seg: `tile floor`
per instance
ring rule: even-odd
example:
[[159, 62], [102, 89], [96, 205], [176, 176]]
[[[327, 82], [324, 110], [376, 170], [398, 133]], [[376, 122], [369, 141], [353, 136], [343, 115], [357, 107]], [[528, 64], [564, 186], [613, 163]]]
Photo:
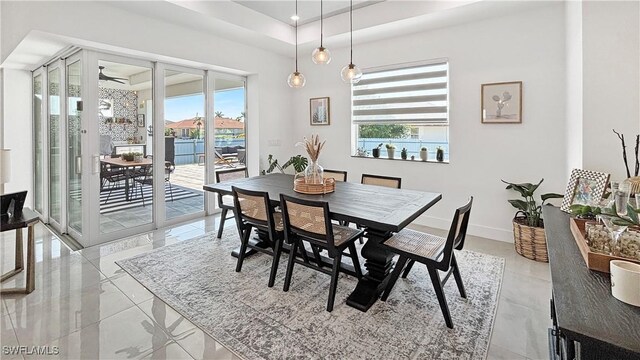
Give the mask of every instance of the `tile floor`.
[[[58, 356], [46, 356], [47, 359], [62, 358], [105, 359], [118, 358], [186, 359], [236, 359], [234, 354], [165, 304], [117, 266], [114, 262], [159, 247], [190, 239], [214, 230], [216, 217], [211, 216], [174, 227], [75, 252], [70, 250], [43, 226], [38, 225], [36, 232], [36, 290], [28, 295], [4, 295], [0, 307], [0, 341], [1, 345], [42, 346], [56, 346], [59, 351]], [[467, 241], [467, 249], [499, 256], [506, 259], [504, 277], [488, 359], [539, 359], [548, 358], [546, 330], [549, 326], [548, 303], [551, 293], [550, 275], [547, 264], [533, 262], [517, 255], [511, 244], [470, 236]], [[13, 268], [14, 233], [2, 233], [0, 244], [0, 266], [2, 273]], [[1, 285], [7, 287], [23, 285], [24, 277], [19, 275]], [[22, 359], [22, 356], [7, 356], [3, 354], [2, 359]], [[235, 226], [230, 220], [226, 226]]]

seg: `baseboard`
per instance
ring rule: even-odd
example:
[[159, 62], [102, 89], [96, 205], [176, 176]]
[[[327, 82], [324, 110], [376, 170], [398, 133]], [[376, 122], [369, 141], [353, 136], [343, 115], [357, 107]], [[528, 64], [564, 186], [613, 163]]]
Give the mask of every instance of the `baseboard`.
[[[468, 234], [481, 237], [504, 242], [513, 243], [513, 229], [502, 229], [473, 224], [469, 224], [467, 231]], [[447, 230], [451, 227], [451, 219], [445, 219], [427, 216], [423, 216], [416, 219], [414, 223], [435, 228]]]

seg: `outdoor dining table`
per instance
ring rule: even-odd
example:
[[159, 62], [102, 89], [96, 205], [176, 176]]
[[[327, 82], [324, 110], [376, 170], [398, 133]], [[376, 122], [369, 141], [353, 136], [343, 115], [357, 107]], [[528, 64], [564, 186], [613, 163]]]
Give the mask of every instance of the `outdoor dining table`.
[[401, 230], [439, 201], [443, 196], [439, 193], [400, 189], [346, 182], [336, 182], [335, 192], [322, 195], [309, 195], [297, 193], [293, 189], [294, 175], [278, 174], [262, 175], [203, 186], [204, 190], [228, 195], [232, 195], [232, 186], [254, 191], [266, 191], [274, 204], [279, 203], [280, 194], [311, 200], [328, 202], [332, 219], [357, 224], [366, 228], [367, 241], [360, 252], [365, 259], [364, 265], [367, 271], [347, 300], [347, 305], [366, 312], [375, 302], [384, 289], [388, 280], [394, 255], [379, 244], [389, 238], [392, 234]]
[[117, 158], [107, 158], [101, 159], [101, 162], [107, 164], [111, 165], [113, 167], [117, 167], [124, 168], [125, 172], [125, 200], [128, 201], [130, 200], [129, 191], [129, 180], [132, 176], [134, 168], [139, 167], [144, 167], [152, 165], [152, 158], [142, 158], [141, 161], [136, 162], [134, 161], [127, 161], [119, 157]]

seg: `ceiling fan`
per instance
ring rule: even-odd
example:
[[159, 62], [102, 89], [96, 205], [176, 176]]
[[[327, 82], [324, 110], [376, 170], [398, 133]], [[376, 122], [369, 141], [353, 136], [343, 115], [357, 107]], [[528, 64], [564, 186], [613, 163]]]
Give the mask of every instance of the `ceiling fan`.
[[99, 80], [110, 81], [116, 82], [122, 84], [126, 84], [123, 82], [119, 80], [126, 80], [128, 79], [124, 78], [113, 77], [103, 74], [103, 69], [105, 69], [105, 67], [103, 66], [99, 66]]

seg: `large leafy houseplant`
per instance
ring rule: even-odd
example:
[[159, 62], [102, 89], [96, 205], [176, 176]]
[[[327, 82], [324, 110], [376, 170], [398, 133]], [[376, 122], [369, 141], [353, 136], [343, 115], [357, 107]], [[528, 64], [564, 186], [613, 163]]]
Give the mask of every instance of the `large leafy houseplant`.
[[524, 200], [520, 199], [516, 199], [508, 200], [509, 203], [519, 211], [515, 214], [524, 213], [526, 224], [532, 227], [543, 227], [542, 214], [542, 207], [547, 200], [555, 198], [562, 198], [563, 194], [551, 193], [547, 193], [540, 196], [542, 202], [539, 206], [534, 196], [535, 192], [544, 180], [542, 178], [539, 183], [535, 184], [527, 183], [512, 183], [502, 180], [502, 182], [508, 185], [505, 189], [509, 190], [513, 190], [519, 193]]
[[282, 165], [279, 164], [278, 160], [274, 158], [272, 154], [269, 154], [268, 159], [269, 167], [265, 170], [262, 171], [262, 175], [273, 172], [277, 168], [283, 175], [285, 172], [284, 170], [292, 165], [296, 173], [304, 171], [308, 164], [308, 159], [301, 155], [292, 156], [289, 160]]

